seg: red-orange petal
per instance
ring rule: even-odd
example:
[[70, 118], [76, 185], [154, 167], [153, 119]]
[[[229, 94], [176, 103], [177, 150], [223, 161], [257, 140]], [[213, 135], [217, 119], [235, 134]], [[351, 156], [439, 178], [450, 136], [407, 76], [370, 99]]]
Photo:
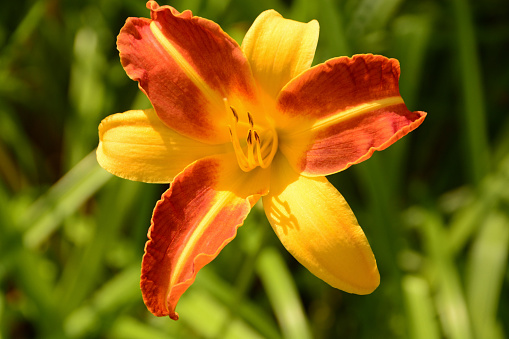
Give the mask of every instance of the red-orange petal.
[[177, 321], [179, 315], [174, 311], [181, 296], [193, 282], [198, 271], [216, 257], [224, 246], [235, 237], [237, 228], [241, 226], [250, 209], [259, 196], [268, 192], [268, 170], [254, 170], [248, 173], [241, 171], [235, 158], [224, 155], [198, 160], [179, 174], [157, 204], [154, 210], [142, 265], [141, 287], [143, 298], [148, 309], [157, 316], [169, 316]]
[[332, 59], [305, 72], [288, 84], [282, 91], [278, 99], [275, 120], [280, 130], [280, 148], [296, 171], [306, 175], [315, 176], [332, 174], [369, 158], [375, 150], [383, 150], [421, 124], [427, 114], [423, 112], [412, 112], [407, 109], [399, 93], [398, 83], [400, 72], [399, 64], [397, 60], [375, 55], [357, 55], [352, 58], [344, 57]]
[[254, 100], [254, 82], [248, 62], [238, 44], [231, 38], [214, 22], [195, 16], [189, 11], [181, 13], [169, 6], [159, 6], [155, 1], [148, 1], [147, 6], [151, 11], [151, 19], [141, 18], [129, 18], [118, 36], [117, 44], [122, 64], [130, 78], [139, 82], [139, 86], [147, 95], [161, 120], [167, 125], [180, 133], [198, 140], [211, 143], [229, 142], [229, 134], [226, 126], [232, 112], [225, 110], [223, 98], [227, 98], [231, 104]]

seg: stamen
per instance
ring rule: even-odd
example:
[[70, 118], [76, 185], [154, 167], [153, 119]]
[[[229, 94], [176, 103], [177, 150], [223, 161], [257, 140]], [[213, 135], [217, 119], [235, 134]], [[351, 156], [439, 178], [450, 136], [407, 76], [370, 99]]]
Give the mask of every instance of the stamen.
[[257, 132], [255, 130], [254, 133], [255, 141], [259, 143], [261, 142], [261, 140]]
[[226, 109], [230, 109], [233, 116], [232, 121], [232, 125], [228, 125], [230, 136], [231, 141], [233, 146], [239, 166], [243, 171], [247, 172], [251, 170], [248, 160], [245, 155], [239, 142], [239, 138], [238, 138], [236, 125], [239, 119], [238, 115], [235, 109], [229, 103], [227, 98], [222, 98]]
[[243, 171], [247, 172], [251, 170], [247, 159], [241, 147], [237, 137], [236, 129], [234, 127], [232, 130], [231, 126], [228, 126], [230, 133], [231, 139], [239, 166]]
[[[256, 148], [258, 161], [258, 162], [261, 168], [268, 168], [274, 156], [277, 151], [278, 143], [277, 135], [274, 130], [273, 132], [272, 130], [272, 136], [273, 134], [272, 140], [271, 151], [268, 157], [264, 158], [268, 160], [266, 164], [263, 160], [261, 143], [261, 139], [255, 131]], [[265, 150], [265, 147], [263, 147], [263, 150]]]
[[233, 107], [234, 106], [230, 106], [230, 108], [232, 112], [236, 122], [238, 123], [239, 119], [239, 117], [236, 111]]
[[254, 127], [254, 123], [251, 115], [249, 112], [247, 112], [248, 120], [251, 127], [252, 128]]
[[247, 140], [248, 149], [247, 152], [247, 158], [248, 164], [254, 168], [257, 165], [254, 158], [254, 149], [252, 139], [252, 130], [250, 129], [248, 133]]
[[[232, 115], [230, 115], [231, 122], [228, 126], [230, 137], [239, 166], [244, 172], [248, 172], [260, 165], [261, 168], [268, 168], [277, 150], [278, 146], [277, 133], [273, 129], [268, 131], [269, 133], [268, 137], [269, 143], [265, 143], [262, 146], [262, 141], [260, 136], [254, 128], [254, 121], [250, 112], [247, 112], [248, 123], [251, 128], [248, 131], [246, 139], [247, 147], [247, 155], [244, 151], [237, 133], [237, 123], [245, 126], [245, 122], [239, 122], [239, 115], [234, 107], [230, 105], [227, 98], [223, 98], [224, 105], [226, 110], [230, 110]], [[262, 156], [267, 153], [269, 147], [272, 147], [268, 157]]]
[[250, 144], [252, 144], [252, 131], [251, 128], [248, 132], [247, 139], [248, 146]]
[[260, 138], [256, 132], [255, 137], [256, 143], [257, 159], [259, 164], [262, 168], [266, 168], [266, 167], [263, 160], [261, 150], [261, 145], [260, 147], [261, 142]]

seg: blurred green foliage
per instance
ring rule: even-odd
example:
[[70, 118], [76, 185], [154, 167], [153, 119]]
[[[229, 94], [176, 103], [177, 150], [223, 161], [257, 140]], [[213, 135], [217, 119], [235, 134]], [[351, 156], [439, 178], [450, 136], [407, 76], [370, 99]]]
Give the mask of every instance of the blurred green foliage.
[[97, 126], [104, 116], [132, 108], [149, 108], [149, 103], [122, 70], [115, 46], [116, 36], [128, 16], [148, 16], [144, 0], [88, 0], [84, 1], [30, 0], [1, 2], [0, 17], [0, 338], [402, 338], [503, 339], [509, 331], [509, 275], [507, 269], [509, 232], [509, 69], [505, 50], [509, 44], [509, 2], [500, 0], [475, 1], [331, 0], [175, 0], [170, 3], [179, 10], [192, 9], [195, 14], [216, 21], [239, 42], [259, 12], [273, 7], [286, 17], [301, 21], [319, 19], [321, 31], [315, 64], [336, 56], [360, 53], [378, 53], [401, 60], [400, 90], [409, 108], [430, 113], [422, 126], [384, 152], [378, 152], [368, 161], [329, 178], [349, 201], [372, 245], [381, 273], [381, 286], [369, 296], [350, 295], [331, 288], [304, 269], [284, 250], [258, 207], [253, 210], [236, 238], [211, 264], [204, 268], [178, 305], [181, 321], [153, 317], [144, 307], [139, 289], [140, 264], [152, 209], [166, 187], [132, 182], [113, 177], [98, 166], [93, 152], [97, 144]]

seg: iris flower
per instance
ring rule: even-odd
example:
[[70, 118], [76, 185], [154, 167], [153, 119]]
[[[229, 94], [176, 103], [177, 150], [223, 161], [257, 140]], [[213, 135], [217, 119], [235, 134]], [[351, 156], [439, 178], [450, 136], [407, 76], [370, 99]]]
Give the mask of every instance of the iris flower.
[[171, 183], [154, 209], [142, 264], [141, 283], [142, 296], [147, 307], [153, 314], [179, 319], [175, 309], [179, 298], [193, 282], [198, 271], [216, 257], [224, 246], [231, 241], [253, 206], [260, 198], [270, 224], [286, 249], [312, 273], [332, 286], [350, 293], [369, 294], [379, 285], [379, 275], [375, 259], [367, 239], [346, 201], [325, 177], [369, 158], [375, 150], [383, 150], [421, 124], [427, 113], [409, 111], [399, 93], [398, 83], [400, 68], [397, 60], [371, 54], [334, 58], [311, 68], [320, 28], [316, 19], [306, 24], [286, 19], [273, 10], [267, 10], [258, 16], [240, 46], [214, 22], [149, 0], [150, 18], [128, 18], [118, 37], [117, 44], [122, 64], [127, 74], [149, 98], [153, 108], [114, 114], [104, 119], [99, 127], [98, 163], [108, 171], [125, 179], [154, 183]]

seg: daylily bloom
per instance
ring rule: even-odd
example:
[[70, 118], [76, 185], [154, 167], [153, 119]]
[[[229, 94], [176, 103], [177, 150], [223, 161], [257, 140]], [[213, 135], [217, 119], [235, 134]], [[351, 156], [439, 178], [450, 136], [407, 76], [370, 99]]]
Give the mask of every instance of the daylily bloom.
[[134, 110], [108, 116], [99, 127], [98, 162], [108, 171], [122, 178], [154, 183], [171, 183], [154, 209], [142, 264], [141, 287], [144, 303], [153, 314], [179, 319], [175, 309], [179, 298], [193, 282], [198, 271], [217, 256], [223, 247], [233, 239], [253, 205], [261, 198], [266, 216], [283, 245], [308, 270], [332, 286], [350, 293], [369, 294], [379, 285], [379, 275], [375, 259], [369, 244], [353, 213], [342, 196], [325, 177], [369, 158], [375, 150], [383, 150], [421, 124], [427, 113], [409, 111], [399, 93], [398, 83], [400, 68], [397, 60], [375, 55], [359, 55], [335, 58], [311, 68], [319, 32], [318, 21], [302, 23], [286, 19], [273, 10], [264, 11], [255, 21], [240, 46], [214, 22], [149, 1], [151, 18], [129, 18], [119, 34], [117, 44], [124, 69], [151, 101], [154, 109]]

